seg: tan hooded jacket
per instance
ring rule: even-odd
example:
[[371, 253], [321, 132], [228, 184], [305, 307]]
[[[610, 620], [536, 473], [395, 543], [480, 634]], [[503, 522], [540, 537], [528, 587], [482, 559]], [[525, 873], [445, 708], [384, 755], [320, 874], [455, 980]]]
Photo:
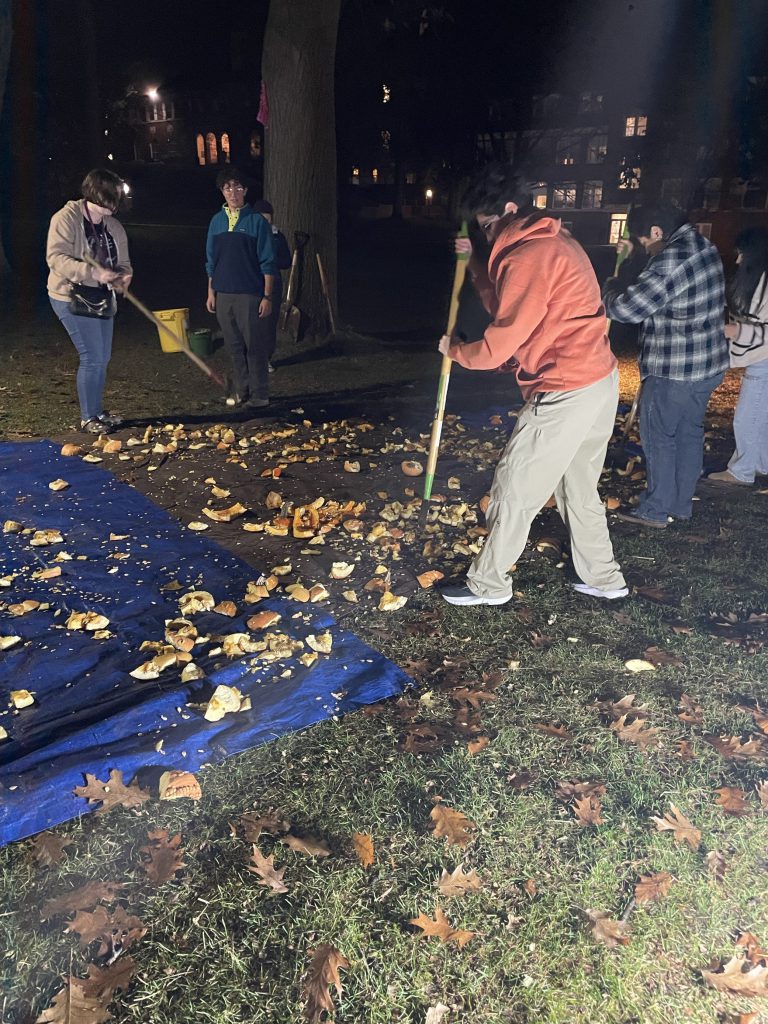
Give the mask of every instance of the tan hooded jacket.
[[[58, 300], [69, 301], [71, 284], [78, 283], [97, 288], [99, 283], [93, 278], [91, 269], [81, 258], [88, 250], [84, 227], [84, 199], [69, 202], [51, 218], [47, 239], [46, 261], [50, 271], [47, 284], [48, 295]], [[127, 236], [123, 227], [115, 217], [107, 216], [103, 221], [117, 248], [118, 267], [114, 268], [127, 275], [133, 273], [129, 257]]]

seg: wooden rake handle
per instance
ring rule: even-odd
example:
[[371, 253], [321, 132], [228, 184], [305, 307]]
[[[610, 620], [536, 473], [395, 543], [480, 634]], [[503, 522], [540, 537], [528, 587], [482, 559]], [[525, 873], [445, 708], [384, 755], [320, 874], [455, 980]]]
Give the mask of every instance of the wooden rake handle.
[[[180, 346], [185, 355], [214, 382], [223, 390], [226, 391], [226, 384], [223, 378], [190, 349], [185, 336], [182, 340], [161, 320], [127, 289], [123, 289], [118, 293], [134, 306], [161, 331], [165, 331], [175, 344]], [[83, 254], [83, 259], [91, 268], [102, 269], [98, 263], [91, 258], [89, 254]]]
[[[430, 500], [438, 456], [450, 375], [453, 361], [445, 354], [442, 358], [435, 409], [432, 426], [423, 497], [424, 505]], [[450, 303], [446, 334], [450, 335], [454, 329], [459, 305], [459, 297], [466, 273], [468, 254], [457, 252], [454, 274], [454, 280]], [[463, 221], [458, 235], [459, 239], [468, 237], [468, 224]]]

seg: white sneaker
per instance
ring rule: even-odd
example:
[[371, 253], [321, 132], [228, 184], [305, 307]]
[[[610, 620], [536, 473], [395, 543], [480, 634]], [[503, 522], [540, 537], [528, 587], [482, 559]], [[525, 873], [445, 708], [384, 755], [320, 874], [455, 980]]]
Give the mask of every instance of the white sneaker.
[[627, 586], [622, 588], [610, 590], [602, 590], [583, 583], [573, 584], [573, 589], [578, 593], [588, 596], [611, 600], [619, 599], [628, 596], [629, 591]]
[[269, 374], [273, 374], [275, 372], [275, 368], [271, 362], [269, 362], [268, 365], [268, 372]]

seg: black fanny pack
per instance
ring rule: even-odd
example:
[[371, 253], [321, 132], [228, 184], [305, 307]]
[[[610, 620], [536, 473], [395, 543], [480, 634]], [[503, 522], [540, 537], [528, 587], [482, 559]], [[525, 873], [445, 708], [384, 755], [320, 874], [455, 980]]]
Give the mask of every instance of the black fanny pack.
[[117, 309], [116, 298], [113, 291], [105, 287], [93, 287], [77, 283], [71, 286], [68, 308], [72, 314], [85, 317], [107, 319], [114, 317]]

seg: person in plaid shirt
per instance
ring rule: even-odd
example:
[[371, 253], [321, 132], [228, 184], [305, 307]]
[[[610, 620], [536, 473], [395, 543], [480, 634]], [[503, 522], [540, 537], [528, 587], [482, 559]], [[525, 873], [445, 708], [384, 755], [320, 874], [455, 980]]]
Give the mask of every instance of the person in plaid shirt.
[[729, 364], [728, 344], [724, 331], [725, 292], [722, 262], [715, 246], [686, 221], [681, 211], [669, 203], [635, 206], [628, 215], [628, 232], [636, 236], [651, 258], [634, 285], [619, 293], [613, 280], [607, 282], [603, 295], [608, 318], [623, 323], [642, 323], [640, 334], [640, 370], [643, 388], [640, 406], [640, 431], [646, 462], [647, 488], [634, 511], [618, 514], [623, 521], [654, 528], [666, 528], [671, 520], [692, 518], [692, 499], [703, 468], [704, 415], [711, 394], [722, 381]]

